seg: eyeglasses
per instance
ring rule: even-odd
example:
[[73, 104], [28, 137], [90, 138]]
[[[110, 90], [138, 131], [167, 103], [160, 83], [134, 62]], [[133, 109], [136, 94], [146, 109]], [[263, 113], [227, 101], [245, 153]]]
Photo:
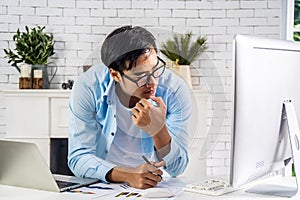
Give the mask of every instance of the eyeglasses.
[[[157, 55], [158, 60], [156, 65], [153, 67], [155, 67], [160, 66], [154, 70], [152, 73], [144, 75], [145, 76], [139, 77], [139, 78], [135, 80], [125, 74], [123, 74], [124, 77], [135, 83], [136, 83], [137, 87], [141, 87], [148, 83], [152, 75], [155, 78], [157, 78], [161, 76], [164, 73], [166, 65], [165, 61], [164, 61], [160, 58]], [[162, 64], [159, 66], [160, 62]]]

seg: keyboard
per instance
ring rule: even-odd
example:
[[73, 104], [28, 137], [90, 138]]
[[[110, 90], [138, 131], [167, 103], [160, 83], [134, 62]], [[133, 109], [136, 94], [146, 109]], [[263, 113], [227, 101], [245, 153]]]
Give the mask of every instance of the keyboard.
[[60, 189], [63, 188], [70, 187], [78, 184], [79, 183], [69, 182], [63, 181], [55, 180], [58, 185], [58, 186]]
[[228, 181], [228, 180], [223, 179], [219, 178], [212, 178], [208, 179], [204, 179], [187, 185], [182, 189], [186, 191], [198, 193], [213, 196], [217, 196], [232, 192], [233, 192], [239, 189], [231, 187]]

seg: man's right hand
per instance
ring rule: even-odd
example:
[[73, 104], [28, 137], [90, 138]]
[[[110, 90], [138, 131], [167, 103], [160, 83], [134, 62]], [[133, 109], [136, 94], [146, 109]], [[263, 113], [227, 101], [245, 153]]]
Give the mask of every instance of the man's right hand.
[[142, 164], [135, 168], [124, 167], [118, 166], [114, 168], [109, 172], [108, 173], [106, 177], [108, 181], [113, 182], [125, 182], [129, 183], [129, 185], [135, 188], [145, 189], [148, 188], [154, 187], [156, 184], [162, 180], [161, 175], [164, 173], [157, 167], [160, 167], [164, 165], [164, 161], [161, 162], [153, 163], [153, 165], [147, 164]]

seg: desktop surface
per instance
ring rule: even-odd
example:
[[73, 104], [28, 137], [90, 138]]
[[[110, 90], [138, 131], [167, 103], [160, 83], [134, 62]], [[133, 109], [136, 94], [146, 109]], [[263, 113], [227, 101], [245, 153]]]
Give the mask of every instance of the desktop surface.
[[[104, 196], [99, 195], [98, 197], [94, 195], [87, 194], [73, 193], [68, 192], [60, 193], [50, 192], [30, 189], [8, 186], [4, 185], [0, 185], [0, 200], [35, 200], [72, 200], [103, 199], [124, 199], [121, 197], [115, 197], [120, 191], [115, 190], [110, 193]], [[256, 200], [275, 199], [279, 199], [283, 200], [287, 199], [292, 200], [299, 199], [299, 196], [291, 198], [287, 198], [270, 196], [247, 193], [244, 189], [235, 192], [216, 197], [198, 194], [199, 193], [185, 192], [181, 193], [173, 198], [167, 198], [170, 199], [177, 199], [192, 200], [196, 199], [219, 200]], [[289, 186], [295, 186], [295, 179], [288, 177], [273, 177], [266, 181], [266, 183], [273, 184], [277, 184]], [[188, 184], [198, 180], [193, 179], [189, 177], [180, 177], [178, 178], [173, 178], [169, 179], [167, 184], [179, 184], [177, 185]], [[132, 197], [125, 199], [137, 199], [141, 200], [147, 198], [137, 197]], [[121, 184], [110, 184], [109, 187], [119, 187]]]

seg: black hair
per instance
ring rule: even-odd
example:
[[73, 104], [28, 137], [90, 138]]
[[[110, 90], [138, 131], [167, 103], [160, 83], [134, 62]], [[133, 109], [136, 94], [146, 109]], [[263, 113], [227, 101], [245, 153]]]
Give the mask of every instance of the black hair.
[[[129, 70], [136, 65], [136, 61], [139, 56], [147, 52], [148, 48], [153, 48], [157, 53], [157, 48], [154, 36], [150, 32], [143, 28], [138, 26], [133, 27], [131, 26], [124, 26], [116, 29], [107, 36], [102, 45], [101, 52], [101, 58], [103, 63], [108, 67], [120, 72], [122, 75], [124, 69]], [[126, 61], [129, 61], [129, 67], [126, 66]]]

